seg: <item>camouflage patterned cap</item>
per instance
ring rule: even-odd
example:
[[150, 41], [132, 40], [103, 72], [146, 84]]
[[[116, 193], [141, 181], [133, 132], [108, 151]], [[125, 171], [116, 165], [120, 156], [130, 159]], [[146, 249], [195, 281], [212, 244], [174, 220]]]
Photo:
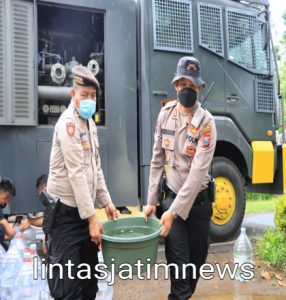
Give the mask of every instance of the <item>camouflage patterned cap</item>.
[[180, 59], [177, 65], [177, 72], [175, 73], [175, 77], [173, 78], [172, 83], [182, 78], [185, 78], [191, 80], [195, 86], [200, 87], [205, 87], [205, 82], [201, 79], [200, 72], [200, 62], [195, 58], [191, 56], [185, 56]]
[[92, 86], [96, 88], [96, 90], [98, 90], [100, 86], [98, 81], [92, 73], [87, 67], [80, 65], [78, 65], [72, 68], [72, 73], [73, 79], [75, 84], [82, 86]]

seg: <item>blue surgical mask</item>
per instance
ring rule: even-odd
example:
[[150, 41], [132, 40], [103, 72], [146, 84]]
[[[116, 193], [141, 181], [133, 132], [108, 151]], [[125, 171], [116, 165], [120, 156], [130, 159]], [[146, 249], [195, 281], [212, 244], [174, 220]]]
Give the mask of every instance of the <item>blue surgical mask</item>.
[[96, 110], [96, 101], [87, 99], [85, 100], [81, 100], [80, 102], [79, 113], [82, 118], [87, 120], [91, 118], [95, 112]]

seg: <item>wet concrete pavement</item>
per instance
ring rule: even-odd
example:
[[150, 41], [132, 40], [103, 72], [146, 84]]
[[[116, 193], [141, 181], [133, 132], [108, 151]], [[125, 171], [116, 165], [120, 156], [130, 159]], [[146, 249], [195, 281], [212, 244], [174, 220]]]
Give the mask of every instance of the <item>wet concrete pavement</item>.
[[[275, 280], [267, 281], [262, 279], [260, 275], [260, 270], [257, 270], [255, 278], [249, 282], [245, 283], [240, 283], [228, 278], [222, 280], [216, 277], [211, 280], [200, 280], [195, 294], [191, 299], [198, 300], [286, 300], [286, 288], [279, 286]], [[157, 280], [140, 280], [136, 279], [130, 280], [121, 280], [117, 278], [115, 285], [113, 287], [114, 294], [113, 299], [117, 300], [166, 300], [168, 296], [170, 285], [169, 281], [162, 277]], [[243, 226], [245, 226], [250, 237], [253, 240], [262, 235], [267, 227], [274, 227], [274, 213], [264, 213], [258, 214], [246, 215], [243, 221]], [[210, 248], [208, 259], [209, 262], [222, 264], [229, 263], [232, 259], [233, 241], [225, 243], [212, 244]], [[162, 262], [165, 260], [164, 249], [164, 245], [159, 245], [158, 260]], [[286, 275], [284, 272], [283, 281], [286, 281]]]
[[274, 228], [275, 227], [274, 220], [274, 213], [260, 213], [258, 214], [254, 214], [246, 215], [244, 218], [243, 222], [243, 226], [250, 228], [252, 228], [254, 227], [258, 229], [265, 229], [266, 227], [270, 227]]
[[[256, 264], [255, 269], [255, 276], [251, 281], [242, 283], [232, 280], [228, 277], [222, 280], [216, 276], [211, 280], [206, 280], [200, 279], [196, 292], [192, 299], [197, 300], [286, 300], [286, 287], [280, 286], [275, 279], [267, 281], [261, 278], [260, 273], [264, 268]], [[118, 279], [114, 287], [114, 299], [131, 300], [154, 300], [166, 300], [168, 296], [170, 285], [169, 281], [162, 277], [157, 280], [141, 280], [123, 281]], [[257, 214], [247, 215], [243, 221], [243, 226], [245, 226], [250, 237], [254, 241], [261, 236], [267, 227], [275, 227], [274, 222], [274, 213]], [[232, 263], [233, 257], [232, 253], [234, 241], [223, 243], [211, 244], [208, 258], [208, 262], [223, 265], [227, 263]], [[164, 246], [159, 244], [158, 260], [164, 260]], [[283, 282], [286, 282], [286, 274], [281, 272], [283, 278]]]
[[264, 295], [242, 295], [236, 294], [238, 295], [232, 294], [228, 294], [230, 295], [209, 296], [203, 296], [201, 297], [197, 296], [193, 296], [192, 299], [197, 300], [285, 300], [286, 298], [286, 296]]

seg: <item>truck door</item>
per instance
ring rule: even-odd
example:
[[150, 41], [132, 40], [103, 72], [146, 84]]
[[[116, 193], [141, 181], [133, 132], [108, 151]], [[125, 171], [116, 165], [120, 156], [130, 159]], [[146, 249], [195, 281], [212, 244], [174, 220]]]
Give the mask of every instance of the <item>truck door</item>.
[[263, 12], [259, 17], [260, 10], [256, 10], [226, 7], [225, 12], [225, 24], [227, 39], [227, 59], [225, 63], [225, 67], [226, 111], [240, 129], [244, 136], [249, 142], [255, 140], [275, 140], [275, 132], [271, 138], [266, 134], [269, 129], [275, 131], [275, 127], [273, 123], [273, 115], [276, 109], [275, 102], [274, 83], [271, 68], [268, 48], [264, 50], [264, 43], [263, 26], [265, 19]]

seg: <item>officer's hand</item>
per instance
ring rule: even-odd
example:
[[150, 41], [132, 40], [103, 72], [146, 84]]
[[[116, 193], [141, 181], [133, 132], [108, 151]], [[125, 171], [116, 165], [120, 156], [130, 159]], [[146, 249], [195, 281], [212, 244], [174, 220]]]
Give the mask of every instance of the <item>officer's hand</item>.
[[103, 228], [101, 223], [94, 214], [93, 216], [92, 216], [88, 218], [89, 224], [89, 233], [92, 241], [96, 243], [96, 244], [100, 244], [102, 240], [101, 239], [102, 234], [103, 232]]
[[48, 253], [47, 243], [44, 239], [42, 242], [42, 248], [41, 246], [42, 250], [43, 255], [47, 255]]
[[169, 211], [166, 211], [162, 216], [160, 222], [160, 224], [163, 228], [160, 235], [163, 237], [166, 237], [168, 235], [172, 225], [174, 218], [173, 214]]
[[29, 227], [31, 226], [31, 225], [28, 219], [22, 219], [21, 224], [20, 222], [19, 228], [21, 231], [25, 230]]
[[113, 219], [117, 219], [119, 215], [119, 211], [116, 208], [112, 202], [110, 203], [106, 206], [105, 205], [105, 209], [106, 215], [109, 220]]
[[156, 207], [157, 206], [153, 205], [148, 204], [144, 209], [144, 218], [146, 222], [148, 221], [148, 217], [152, 215], [154, 215], [155, 217], [156, 211]]

